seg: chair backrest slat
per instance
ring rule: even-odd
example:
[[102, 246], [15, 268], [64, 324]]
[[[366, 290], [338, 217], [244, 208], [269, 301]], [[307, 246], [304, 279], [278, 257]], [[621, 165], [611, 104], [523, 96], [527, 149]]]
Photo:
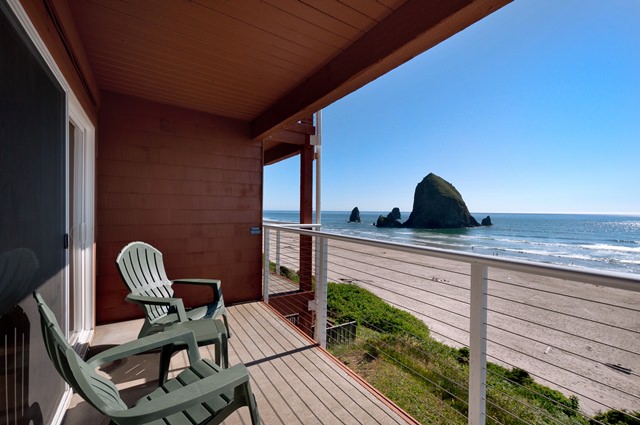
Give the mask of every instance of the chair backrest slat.
[[[132, 242], [123, 248], [116, 260], [120, 274], [131, 293], [141, 295], [165, 298], [173, 297], [174, 292], [171, 286], [171, 282], [168, 278], [165, 271], [161, 252], [152, 246], [143, 242]], [[146, 314], [150, 321], [154, 321], [166, 315], [169, 311], [168, 307], [164, 306], [145, 305]]]
[[89, 403], [102, 412], [106, 410], [126, 410], [127, 406], [122, 400], [117, 389], [113, 383], [99, 374], [82, 360], [69, 344], [63, 334], [53, 313], [44, 301], [40, 294], [34, 293], [41, 319], [41, 327], [47, 352], [56, 369], [64, 380]]
[[162, 253], [154, 248], [153, 250], [149, 249], [145, 250], [146, 259], [148, 266], [149, 273], [152, 281], [164, 281], [168, 280], [166, 273], [164, 270], [163, 262]]

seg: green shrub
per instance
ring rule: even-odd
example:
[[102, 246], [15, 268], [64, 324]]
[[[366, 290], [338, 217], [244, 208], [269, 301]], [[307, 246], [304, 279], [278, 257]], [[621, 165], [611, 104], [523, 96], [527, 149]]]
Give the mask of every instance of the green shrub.
[[601, 413], [597, 414], [590, 422], [591, 425], [594, 425], [602, 423], [609, 425], [640, 425], [640, 412], [636, 411], [632, 412], [623, 409], [622, 411], [615, 410], [611, 410]]
[[[328, 315], [337, 324], [356, 320], [359, 326], [358, 335], [355, 343], [331, 348], [332, 353], [422, 423], [447, 424], [466, 423], [468, 390], [469, 350], [466, 346], [456, 350], [431, 338], [428, 327], [413, 315], [389, 305], [369, 291], [352, 284], [329, 283], [328, 294]], [[576, 397], [566, 397], [560, 392], [536, 383], [526, 370], [515, 368], [510, 370], [489, 361], [488, 365], [487, 412], [491, 419], [487, 423], [513, 424], [588, 425], [589, 420], [578, 414], [579, 405]]]
[[386, 333], [394, 335], [410, 334], [421, 339], [429, 339], [429, 329], [425, 324], [414, 316], [407, 312], [391, 306], [369, 291], [354, 285], [328, 282], [327, 305], [328, 314], [336, 324], [356, 321], [359, 326], [364, 326], [381, 333]]
[[524, 385], [531, 384], [533, 381], [528, 372], [522, 369], [518, 368], [514, 368], [507, 372], [505, 376], [508, 379], [520, 385]]
[[290, 280], [294, 282], [300, 283], [299, 282], [299, 278], [298, 273], [292, 270], [285, 266], [280, 266], [280, 274]]
[[467, 365], [469, 364], [469, 361], [470, 351], [468, 347], [463, 347], [459, 349], [458, 349], [456, 353], [455, 354], [456, 359], [460, 364]]

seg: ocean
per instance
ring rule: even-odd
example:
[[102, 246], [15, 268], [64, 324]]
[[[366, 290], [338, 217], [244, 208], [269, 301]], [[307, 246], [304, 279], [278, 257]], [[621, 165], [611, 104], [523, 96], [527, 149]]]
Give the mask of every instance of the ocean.
[[[472, 228], [438, 230], [424, 229], [399, 229], [377, 228], [373, 224], [381, 214], [386, 216], [387, 212], [360, 212], [362, 223], [348, 223], [350, 211], [325, 211], [321, 215], [322, 230], [331, 233], [461, 251], [575, 267], [618, 272], [640, 274], [640, 216], [576, 214], [471, 213], [479, 221], [489, 215], [494, 225]], [[299, 213], [295, 211], [264, 211], [264, 219], [293, 222], [299, 222]], [[409, 212], [402, 212], [402, 221], [409, 217]]]

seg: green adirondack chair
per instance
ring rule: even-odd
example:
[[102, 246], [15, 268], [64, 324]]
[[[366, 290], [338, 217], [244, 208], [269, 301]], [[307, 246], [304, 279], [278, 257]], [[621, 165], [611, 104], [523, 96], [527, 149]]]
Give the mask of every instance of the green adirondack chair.
[[[120, 274], [130, 293], [126, 299], [142, 306], [145, 312], [145, 321], [138, 336], [144, 336], [161, 331], [175, 323], [208, 318], [213, 319], [222, 318], [227, 330], [227, 338], [231, 337], [220, 281], [215, 279], [184, 279], [170, 280], [165, 272], [162, 253], [154, 247], [144, 242], [132, 242], [125, 246], [117, 256], [116, 263]], [[214, 298], [212, 303], [186, 310], [183, 303], [182, 299], [174, 297], [173, 284], [180, 284], [203, 285], [212, 287]]]
[[[115, 423], [120, 425], [163, 424], [219, 424], [239, 407], [248, 406], [253, 425], [260, 423], [257, 406], [250, 386], [247, 368], [241, 364], [223, 370], [210, 361], [201, 358], [192, 332], [184, 327], [176, 327], [107, 350], [86, 361], [80, 358], [66, 340], [53, 313], [38, 293], [34, 293], [41, 319], [41, 326], [47, 352], [55, 367], [62, 377], [82, 398]], [[139, 400], [130, 408], [124, 403], [115, 384], [95, 370], [101, 365], [162, 347], [167, 344], [187, 345], [190, 365], [177, 376]]]

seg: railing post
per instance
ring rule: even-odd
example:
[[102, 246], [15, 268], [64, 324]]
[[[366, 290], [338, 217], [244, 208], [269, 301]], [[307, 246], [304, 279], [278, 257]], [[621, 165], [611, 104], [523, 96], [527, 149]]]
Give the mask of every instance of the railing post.
[[265, 303], [269, 303], [269, 284], [270, 272], [269, 268], [270, 258], [270, 228], [264, 228], [264, 241], [263, 246], [264, 252], [263, 256], [264, 260], [263, 271], [263, 299]]
[[322, 243], [322, 239], [324, 238], [316, 237], [315, 240], [315, 247], [314, 272], [314, 276], [316, 276], [316, 281], [321, 274], [321, 270], [322, 264], [321, 259]]
[[280, 239], [281, 233], [279, 229], [277, 229], [276, 232], [276, 252], [275, 257], [276, 255], [275, 262], [275, 271], [277, 275], [281, 275], [280, 266], [280, 247], [281, 249]]
[[484, 425], [486, 418], [486, 366], [487, 362], [486, 349], [487, 327], [487, 318], [488, 266], [472, 262], [471, 267], [470, 322], [470, 356], [468, 425]]
[[320, 240], [316, 260], [319, 264], [318, 273], [316, 277], [315, 300], [316, 303], [315, 308], [316, 317], [315, 328], [315, 340], [319, 343], [321, 347], [326, 348], [327, 308], [327, 279], [328, 241], [326, 238], [317, 236]]

